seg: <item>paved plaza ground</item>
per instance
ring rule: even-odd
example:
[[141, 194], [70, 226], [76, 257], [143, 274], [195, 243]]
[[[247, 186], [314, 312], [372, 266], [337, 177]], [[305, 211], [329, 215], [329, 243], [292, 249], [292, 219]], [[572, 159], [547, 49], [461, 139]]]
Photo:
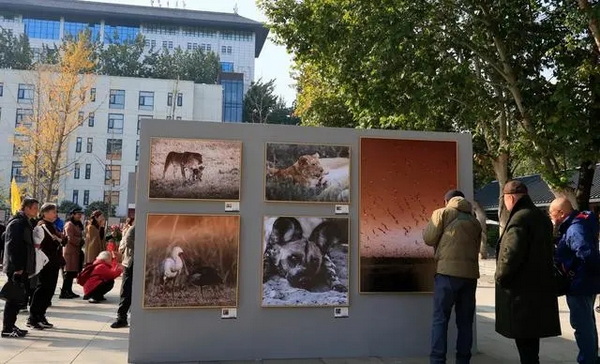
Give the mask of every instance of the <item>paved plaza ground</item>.
[[[56, 325], [54, 329], [39, 331], [30, 330], [30, 334], [24, 339], [0, 339], [0, 363], [80, 363], [84, 364], [101, 363], [127, 363], [128, 329], [111, 329], [110, 324], [114, 320], [118, 297], [118, 287], [107, 295], [107, 302], [94, 305], [82, 300], [59, 300], [56, 295], [48, 314], [49, 320]], [[518, 357], [513, 341], [503, 338], [494, 332], [494, 293], [493, 284], [494, 260], [481, 261], [481, 277], [477, 293], [477, 332], [479, 353], [473, 357], [472, 364], [482, 364], [518, 363]], [[564, 298], [560, 298], [560, 314], [563, 333], [561, 337], [541, 340], [541, 363], [575, 363], [576, 349], [573, 332], [569, 324], [568, 311]], [[321, 363], [334, 364], [375, 363], [404, 363], [408, 364], [427, 363], [428, 359], [424, 357], [407, 359], [387, 358], [365, 358], [251, 361], [247, 363], [292, 364], [311, 364]], [[28, 315], [21, 313], [17, 324], [23, 329]], [[81, 287], [74, 285], [76, 293], [81, 294]], [[0, 284], [4, 283], [5, 277], [0, 278]], [[448, 363], [455, 362], [452, 357]]]

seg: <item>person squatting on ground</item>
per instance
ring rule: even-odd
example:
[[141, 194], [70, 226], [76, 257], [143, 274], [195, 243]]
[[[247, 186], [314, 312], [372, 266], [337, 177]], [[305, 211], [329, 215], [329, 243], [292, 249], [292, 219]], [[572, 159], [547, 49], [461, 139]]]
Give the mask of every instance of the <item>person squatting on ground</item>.
[[91, 303], [98, 303], [106, 300], [104, 296], [107, 293], [114, 287], [115, 279], [120, 276], [123, 270], [120, 264], [113, 265], [111, 253], [107, 251], [101, 251], [92, 265], [86, 267], [81, 273], [78, 279], [79, 284], [83, 285], [84, 295], [83, 299], [87, 300]]
[[30, 314], [29, 318], [26, 326], [36, 329], [52, 328], [54, 326], [46, 319], [46, 312], [51, 303], [52, 297], [56, 289], [60, 268], [63, 264], [62, 248], [60, 234], [56, 229], [54, 223], [57, 216], [57, 206], [54, 204], [47, 203], [42, 205], [40, 212], [41, 218], [37, 225], [33, 231], [33, 238], [35, 247], [39, 249], [48, 257], [49, 261], [41, 270], [38, 275], [37, 285], [32, 296], [32, 302], [29, 310]]
[[555, 259], [560, 268], [572, 278], [565, 298], [570, 311], [570, 322], [575, 332], [575, 337], [579, 350], [576, 362], [585, 364], [598, 362], [598, 337], [594, 309], [596, 294], [600, 293], [600, 257], [598, 243], [599, 226], [597, 216], [589, 211], [576, 211], [569, 200], [565, 198], [557, 198], [551, 204], [549, 210], [550, 217], [553, 223], [558, 229], [558, 237], [555, 255]]
[[475, 295], [479, 271], [478, 256], [482, 229], [480, 223], [472, 214], [472, 206], [464, 197], [463, 192], [456, 190], [452, 190], [447, 192], [444, 198], [446, 207], [435, 210], [426, 228], [423, 233], [423, 237], [426, 244], [434, 247], [437, 268], [434, 280], [433, 316], [430, 360], [431, 364], [446, 363], [447, 343], [447, 330], [453, 306], [455, 307], [456, 319], [458, 334], [456, 346], [456, 364], [465, 364], [470, 362], [473, 337], [473, 322], [476, 303]]
[[106, 249], [105, 238], [105, 218], [102, 212], [96, 209], [91, 215], [87, 222], [85, 242], [85, 265], [92, 264], [100, 253]]
[[496, 293], [495, 311], [496, 315], [496, 331], [503, 336], [514, 339], [519, 352], [520, 360], [522, 364], [539, 363], [539, 347], [541, 338], [561, 335], [558, 306], [553, 273], [553, 258], [552, 225], [548, 216], [537, 208], [528, 195], [527, 187], [521, 181], [511, 180], [503, 186], [503, 201], [510, 214], [497, 248], [497, 264], [495, 277]]
[[84, 244], [83, 235], [84, 226], [82, 222], [83, 210], [76, 208], [69, 211], [69, 218], [65, 225], [64, 232], [66, 243], [63, 249], [63, 253], [65, 264], [63, 268], [63, 284], [59, 298], [66, 299], [78, 298], [80, 296], [74, 293], [72, 289], [73, 281], [81, 270], [82, 268], [82, 248]]
[[128, 312], [131, 305], [133, 269], [134, 239], [135, 241], [135, 224], [126, 230], [119, 246], [119, 252], [122, 256], [122, 264], [124, 268], [123, 272], [122, 283], [120, 294], [120, 300], [117, 315], [117, 320], [111, 324], [111, 328], [120, 328], [128, 326]]
[[[38, 216], [39, 203], [36, 199], [25, 198], [22, 203], [20, 211], [15, 214], [9, 221], [5, 234], [5, 253], [3, 263], [3, 271], [7, 274], [8, 278], [18, 284], [28, 286], [28, 277], [35, 273], [35, 249], [33, 239], [33, 225], [31, 220]], [[6, 300], [4, 307], [2, 337], [23, 337], [27, 334], [27, 330], [21, 330], [15, 325], [22, 302], [11, 300]]]

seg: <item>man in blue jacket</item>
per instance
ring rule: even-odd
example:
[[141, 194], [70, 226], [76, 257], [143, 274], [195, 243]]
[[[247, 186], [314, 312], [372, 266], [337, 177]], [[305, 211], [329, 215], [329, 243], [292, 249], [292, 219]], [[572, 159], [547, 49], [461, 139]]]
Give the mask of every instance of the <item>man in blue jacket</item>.
[[598, 243], [599, 225], [597, 216], [589, 211], [575, 211], [567, 198], [559, 198], [554, 200], [550, 206], [549, 213], [554, 224], [558, 229], [559, 235], [556, 248], [555, 259], [560, 266], [572, 279], [566, 297], [570, 312], [570, 322], [575, 332], [575, 337], [579, 350], [577, 359], [578, 363], [596, 363], [598, 356], [598, 337], [595, 320], [594, 307], [596, 294], [600, 293], [600, 256]]

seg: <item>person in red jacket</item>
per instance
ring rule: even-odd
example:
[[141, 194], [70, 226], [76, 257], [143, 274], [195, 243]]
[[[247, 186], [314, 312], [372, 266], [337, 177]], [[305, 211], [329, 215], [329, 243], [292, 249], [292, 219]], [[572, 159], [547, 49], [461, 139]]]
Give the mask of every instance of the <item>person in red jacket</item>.
[[114, 287], [115, 279], [121, 275], [123, 269], [121, 265], [117, 264], [113, 265], [111, 253], [107, 251], [102, 251], [97, 257], [93, 264], [83, 270], [78, 278], [78, 283], [83, 285], [84, 294], [83, 299], [87, 300], [91, 303], [98, 303], [105, 300], [104, 295], [110, 291]]

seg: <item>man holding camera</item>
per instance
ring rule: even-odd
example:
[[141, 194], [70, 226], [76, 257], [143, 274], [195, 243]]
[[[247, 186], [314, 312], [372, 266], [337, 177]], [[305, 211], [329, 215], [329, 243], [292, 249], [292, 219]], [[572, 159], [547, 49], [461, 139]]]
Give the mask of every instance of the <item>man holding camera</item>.
[[[11, 280], [17, 285], [25, 288], [28, 284], [28, 277], [35, 273], [35, 250], [33, 238], [33, 228], [32, 219], [37, 218], [39, 207], [39, 203], [36, 199], [26, 198], [22, 202], [21, 209], [16, 215], [12, 217], [7, 226], [5, 238], [5, 252], [3, 264], [3, 270], [7, 275], [9, 280]], [[20, 307], [22, 303], [17, 300], [7, 299], [4, 307], [3, 326], [1, 334], [2, 338], [12, 338], [23, 337], [27, 334], [27, 330], [22, 330], [15, 326]]]

